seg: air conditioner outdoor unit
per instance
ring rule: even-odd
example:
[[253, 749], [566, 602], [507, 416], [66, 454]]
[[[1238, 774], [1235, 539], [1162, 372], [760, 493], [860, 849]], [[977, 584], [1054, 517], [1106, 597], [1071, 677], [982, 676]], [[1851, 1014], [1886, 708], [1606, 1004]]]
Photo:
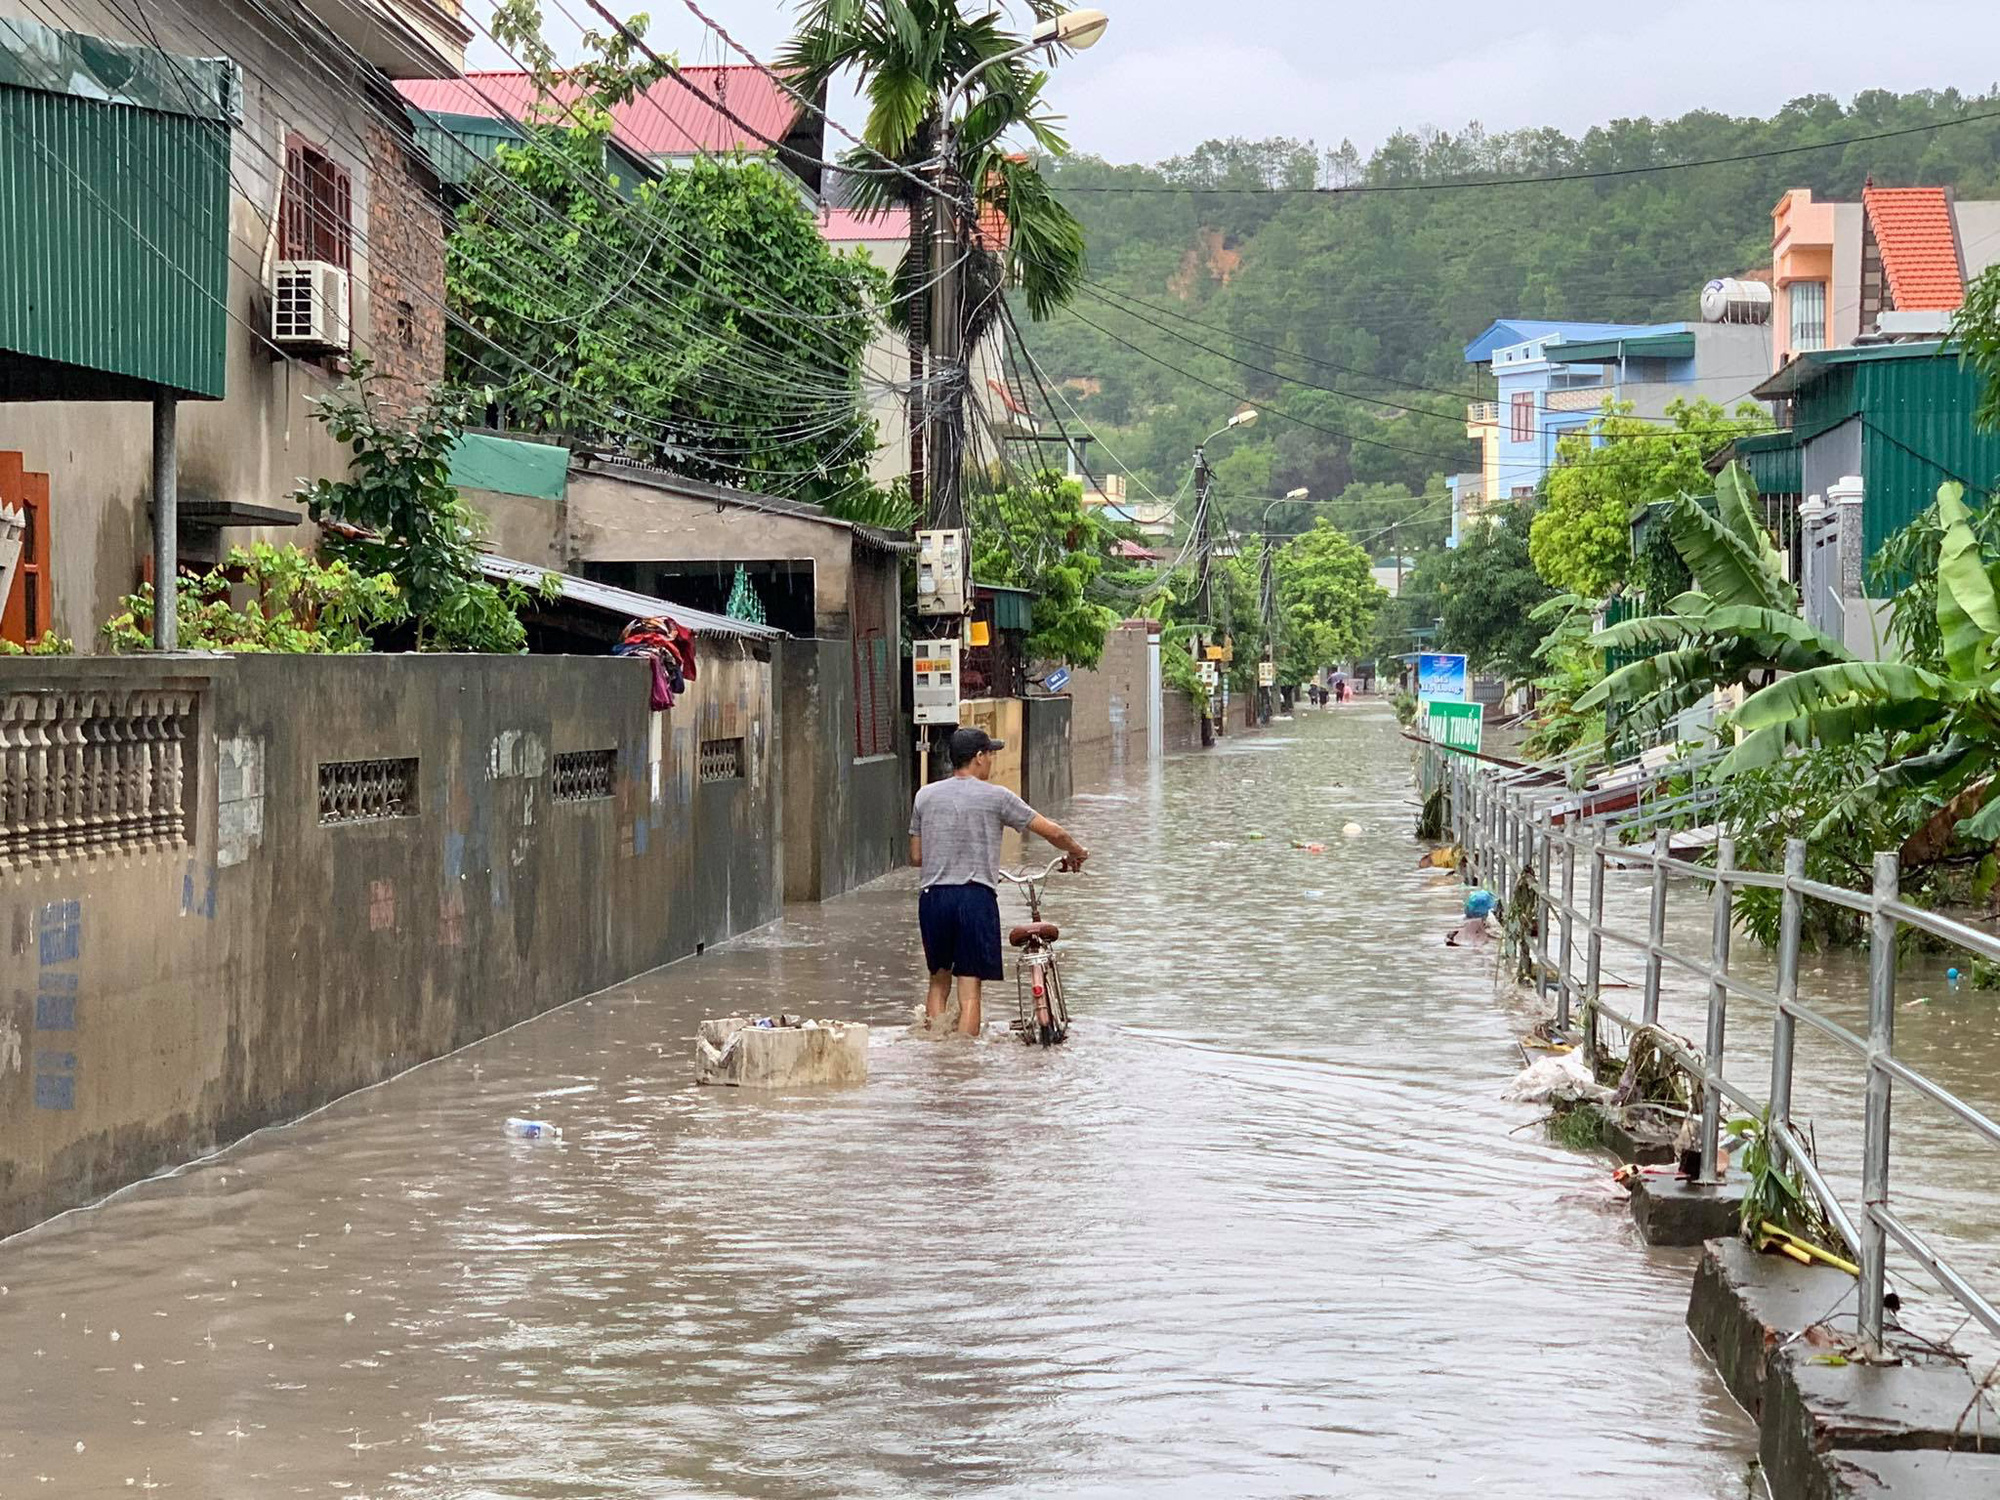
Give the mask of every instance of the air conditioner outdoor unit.
[[276, 261], [271, 292], [271, 336], [274, 343], [289, 348], [344, 350], [349, 347], [349, 272], [345, 269], [322, 260]]

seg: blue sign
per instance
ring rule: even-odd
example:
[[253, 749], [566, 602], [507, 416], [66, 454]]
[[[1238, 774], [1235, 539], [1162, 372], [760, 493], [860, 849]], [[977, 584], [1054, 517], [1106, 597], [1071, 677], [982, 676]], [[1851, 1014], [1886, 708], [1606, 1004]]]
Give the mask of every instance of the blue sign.
[[1434, 701], [1463, 702], [1468, 700], [1467, 658], [1461, 654], [1422, 653], [1418, 658], [1418, 697], [1420, 705]]
[[1046, 690], [1053, 693], [1062, 691], [1068, 684], [1071, 678], [1071, 671], [1066, 667], [1061, 667], [1048, 674], [1044, 681], [1044, 686]]

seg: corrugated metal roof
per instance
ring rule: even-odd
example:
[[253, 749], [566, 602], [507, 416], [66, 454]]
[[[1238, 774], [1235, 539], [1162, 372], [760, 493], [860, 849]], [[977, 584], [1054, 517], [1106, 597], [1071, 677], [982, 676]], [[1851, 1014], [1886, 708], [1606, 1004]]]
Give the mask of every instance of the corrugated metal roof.
[[555, 577], [560, 584], [562, 599], [628, 619], [668, 616], [700, 635], [765, 640], [783, 638], [784, 632], [772, 626], [753, 624], [706, 612], [677, 603], [491, 554], [482, 554], [479, 565], [487, 577], [499, 582], [515, 582], [532, 591], [538, 588], [545, 577]]
[[1498, 349], [1555, 334], [1578, 339], [1610, 336], [1633, 330], [1640, 325], [1510, 318], [1497, 319], [1464, 347], [1464, 356], [1467, 363], [1487, 362]]
[[[137, 399], [148, 385], [164, 386], [187, 396], [219, 398], [224, 394], [229, 221], [230, 126], [209, 95], [183, 113], [65, 92], [0, 84], [0, 349], [29, 357], [0, 388], [0, 399]], [[215, 86], [218, 65], [185, 58], [195, 77]], [[22, 40], [18, 22], [0, 28], [0, 48]], [[91, 39], [70, 38], [80, 69]]]
[[[658, 79], [647, 91], [612, 110], [618, 141], [646, 156], [674, 156], [708, 152], [764, 152], [790, 132], [802, 107], [758, 69], [748, 66], [682, 68], [680, 72], [703, 98], [669, 78]], [[516, 71], [474, 71], [461, 78], [402, 80], [396, 85], [407, 101], [428, 112], [493, 117], [497, 110], [514, 119], [526, 119], [538, 105], [537, 87], [528, 73]], [[557, 91], [556, 112], [582, 91], [568, 85]], [[724, 107], [748, 126], [748, 131], [721, 112]]]
[[1880, 251], [1896, 310], [1955, 309], [1962, 304], [1964, 295], [1955, 225], [1949, 196], [1943, 187], [1876, 188], [1871, 184], [1864, 188], [1863, 205]]
[[1544, 356], [1554, 363], [1614, 363], [1626, 358], [1689, 359], [1695, 355], [1695, 335], [1683, 326], [1662, 330], [1650, 330], [1615, 337], [1552, 342], [1544, 345]]

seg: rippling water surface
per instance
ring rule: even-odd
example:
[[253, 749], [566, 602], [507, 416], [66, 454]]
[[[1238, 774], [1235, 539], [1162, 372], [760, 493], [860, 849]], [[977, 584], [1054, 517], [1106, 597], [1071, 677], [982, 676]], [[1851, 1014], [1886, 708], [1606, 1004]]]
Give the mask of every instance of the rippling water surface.
[[[1081, 798], [1061, 814], [1096, 850], [1089, 874], [1052, 887], [1078, 1026], [1056, 1051], [889, 1040], [918, 989], [912, 882], [900, 876], [534, 1022], [0, 1247], [0, 1496], [437, 1497], [1225, 1496], [1741, 1497], [1754, 1436], [1683, 1331], [1689, 1258], [1641, 1248], [1600, 1164], [1557, 1150], [1497, 1095], [1520, 1062], [1481, 955], [1441, 947], [1459, 890], [1413, 869], [1407, 756], [1383, 707], [1319, 713]], [[799, 1010], [881, 1023], [865, 1089], [777, 1098], [689, 1086], [694, 1020], [741, 1008]], [[510, 1113], [559, 1123], [563, 1144], [518, 1143], [501, 1132]]]

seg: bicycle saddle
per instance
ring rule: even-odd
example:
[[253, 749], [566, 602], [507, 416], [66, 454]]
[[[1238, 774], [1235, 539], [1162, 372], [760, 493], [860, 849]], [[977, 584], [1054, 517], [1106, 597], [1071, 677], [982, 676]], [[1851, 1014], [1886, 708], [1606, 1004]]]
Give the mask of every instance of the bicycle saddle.
[[1053, 942], [1059, 938], [1059, 927], [1055, 924], [1044, 921], [1015, 926], [1009, 931], [1008, 940], [1010, 945], [1018, 947], [1026, 945], [1030, 940], [1039, 940], [1045, 942]]

